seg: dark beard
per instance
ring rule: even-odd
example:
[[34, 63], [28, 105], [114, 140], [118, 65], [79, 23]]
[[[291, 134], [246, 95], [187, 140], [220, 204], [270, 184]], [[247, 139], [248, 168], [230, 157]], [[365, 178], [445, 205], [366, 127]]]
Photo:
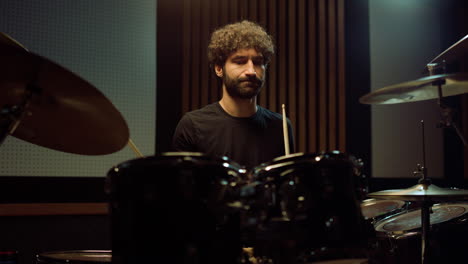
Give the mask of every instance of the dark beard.
[[248, 77], [237, 79], [230, 79], [226, 73], [223, 77], [223, 83], [225, 84], [227, 93], [232, 97], [244, 99], [251, 99], [259, 94], [264, 84], [263, 80], [256, 77]]

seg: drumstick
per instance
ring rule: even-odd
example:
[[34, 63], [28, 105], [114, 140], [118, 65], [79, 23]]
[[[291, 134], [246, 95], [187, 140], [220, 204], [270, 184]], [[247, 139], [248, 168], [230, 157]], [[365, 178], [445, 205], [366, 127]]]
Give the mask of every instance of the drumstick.
[[141, 153], [133, 142], [132, 139], [129, 139], [128, 144], [130, 147], [135, 153], [137, 157], [144, 157], [142, 153]]
[[283, 122], [283, 130], [284, 140], [285, 154], [286, 156], [290, 154], [289, 143], [289, 138], [288, 134], [287, 121], [285, 109], [285, 104], [282, 104], [282, 108]]

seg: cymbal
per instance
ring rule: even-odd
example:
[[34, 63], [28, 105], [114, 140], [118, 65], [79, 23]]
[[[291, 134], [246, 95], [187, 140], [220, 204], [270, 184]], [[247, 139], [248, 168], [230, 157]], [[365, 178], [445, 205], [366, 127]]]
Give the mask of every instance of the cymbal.
[[19, 48], [27, 51], [27, 48], [25, 47], [20, 43], [7, 34], [2, 32], [0, 32], [0, 44], [10, 45], [10, 46]]
[[407, 201], [432, 201], [436, 202], [449, 201], [453, 201], [468, 200], [468, 190], [459, 189], [455, 189], [441, 188], [433, 184], [429, 185], [425, 184], [418, 184], [407, 189], [386, 190], [370, 193], [367, 195], [372, 198], [404, 200]]
[[90, 155], [100, 155], [113, 153], [123, 148], [129, 140], [129, 129], [122, 115], [108, 99], [91, 84], [67, 69], [43, 57], [23, 49], [21, 44], [17, 44], [4, 34], [0, 39], [0, 84], [0, 107], [19, 105], [28, 93], [27, 87], [33, 87], [34, 92], [25, 110], [24, 117], [12, 135], [22, 140], [41, 146], [55, 150], [77, 154]]
[[457, 73], [455, 74], [446, 74], [434, 75], [398, 84], [385, 87], [374, 91], [363, 96], [359, 99], [360, 103], [367, 104], [392, 104], [412, 102], [433, 99], [435, 99], [439, 97], [437, 85], [433, 85], [434, 82], [441, 81], [446, 81], [441, 87], [443, 97], [463, 94], [468, 92], [468, 73]]
[[467, 35], [461, 39], [447, 49], [432, 60], [430, 63], [440, 63], [443, 61], [447, 62], [445, 63], [450, 63], [457, 60], [457, 59], [461, 59], [466, 55], [468, 54], [468, 35]]

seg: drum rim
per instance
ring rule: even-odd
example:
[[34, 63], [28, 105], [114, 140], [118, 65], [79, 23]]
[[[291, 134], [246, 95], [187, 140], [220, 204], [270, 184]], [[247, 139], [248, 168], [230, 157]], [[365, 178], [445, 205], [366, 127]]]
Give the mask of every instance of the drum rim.
[[[410, 202], [395, 199], [391, 200], [382, 199], [370, 198], [371, 199], [366, 199], [362, 201], [360, 205], [362, 213], [366, 220], [371, 220], [375, 221], [378, 219], [382, 220], [388, 218], [388, 214], [392, 214], [394, 215], [401, 212], [403, 210], [405, 210], [405, 205], [406, 207], [409, 203]], [[377, 215], [372, 216], [368, 216], [364, 215], [364, 210], [366, 205], [372, 206], [372, 205], [380, 203], [388, 203], [391, 202], [398, 205], [398, 207], [392, 210], [387, 211]]]
[[316, 152], [306, 153], [295, 153], [290, 155], [282, 156], [276, 158], [270, 161], [261, 164], [253, 168], [250, 173], [254, 178], [261, 174], [273, 172], [277, 169], [286, 169], [294, 165], [303, 165], [314, 166], [322, 163], [329, 162], [336, 160], [342, 160], [351, 165], [355, 165], [352, 167], [357, 167], [357, 160], [354, 155], [336, 150], [331, 151]]
[[68, 264], [71, 260], [75, 263], [110, 263], [107, 261], [101, 261], [104, 259], [102, 258], [94, 260], [77, 260], [69, 259], [59, 258], [58, 257], [53, 255], [65, 254], [69, 254], [71, 255], [77, 253], [93, 255], [97, 255], [102, 254], [102, 256], [109, 257], [112, 259], [112, 250], [60, 250], [56, 251], [48, 251], [37, 254], [36, 255], [36, 259], [39, 261], [44, 260], [63, 261]]
[[224, 168], [238, 171], [239, 173], [243, 173], [244, 167], [235, 161], [226, 156], [222, 156], [210, 155], [200, 152], [165, 152], [160, 154], [127, 160], [120, 163], [114, 166], [109, 170], [108, 174], [117, 171], [125, 169], [130, 169], [146, 163], [153, 162], [165, 162], [163, 161], [172, 162], [176, 162], [178, 159], [180, 163], [184, 161], [190, 162], [207, 163], [205, 165], [211, 164], [213, 165], [218, 164]]

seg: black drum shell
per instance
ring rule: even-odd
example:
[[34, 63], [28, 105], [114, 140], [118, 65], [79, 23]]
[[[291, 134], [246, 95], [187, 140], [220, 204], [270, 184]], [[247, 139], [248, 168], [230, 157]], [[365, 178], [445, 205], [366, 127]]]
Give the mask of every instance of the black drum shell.
[[[256, 197], [264, 200], [254, 205], [255, 210], [264, 211], [258, 215], [266, 215], [265, 220], [261, 220], [255, 232], [255, 244], [266, 243], [273, 246], [274, 240], [280, 243], [293, 242], [297, 256], [304, 252], [308, 252], [318, 249], [329, 248], [360, 248], [365, 250], [367, 246], [367, 237], [374, 235], [372, 226], [364, 220], [360, 207], [360, 201], [367, 194], [362, 192], [368, 188], [363, 184], [361, 172], [361, 164], [353, 156], [338, 151], [321, 153], [299, 154], [279, 158], [254, 168], [250, 175], [251, 181], [257, 183]], [[258, 205], [264, 203], [266, 207], [262, 208]]]
[[198, 153], [165, 153], [160, 155], [127, 161], [111, 169], [107, 178], [107, 190], [110, 200], [113, 263], [213, 263], [222, 260], [226, 263], [234, 263], [241, 251], [239, 239], [239, 217], [226, 204], [236, 199], [236, 189], [241, 181], [240, 166], [226, 157], [211, 157]]

